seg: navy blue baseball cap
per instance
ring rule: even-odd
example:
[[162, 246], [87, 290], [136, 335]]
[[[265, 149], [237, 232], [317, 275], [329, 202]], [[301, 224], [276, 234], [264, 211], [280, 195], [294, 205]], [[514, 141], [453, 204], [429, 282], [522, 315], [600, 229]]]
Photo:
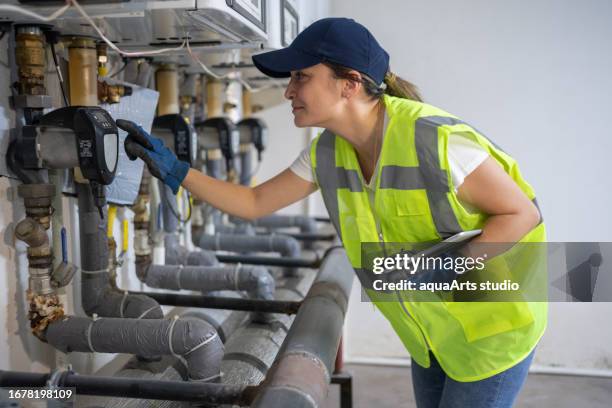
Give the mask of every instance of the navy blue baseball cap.
[[367, 28], [352, 19], [344, 18], [324, 18], [313, 23], [302, 31], [288, 47], [282, 49], [259, 54], [252, 57], [255, 66], [262, 72], [270, 77], [279, 78], [290, 77], [290, 72], [306, 68], [327, 61], [353, 69], [367, 75], [378, 84], [382, 84], [389, 67], [389, 55], [379, 44]]

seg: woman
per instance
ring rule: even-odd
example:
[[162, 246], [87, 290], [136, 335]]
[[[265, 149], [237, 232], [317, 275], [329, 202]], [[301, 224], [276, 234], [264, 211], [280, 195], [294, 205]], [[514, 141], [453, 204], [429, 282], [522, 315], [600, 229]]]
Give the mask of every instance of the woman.
[[[444, 111], [421, 102], [415, 87], [389, 72], [389, 57], [366, 28], [350, 19], [326, 18], [309, 25], [287, 48], [253, 56], [257, 69], [272, 77], [291, 77], [284, 96], [291, 101], [295, 124], [299, 127], [317, 126], [325, 129], [287, 170], [257, 187], [251, 188], [213, 179], [179, 161], [161, 142], [129, 122], [118, 121], [118, 125], [130, 133], [125, 151], [146, 161], [152, 173], [177, 191], [180, 184], [198, 198], [230, 214], [247, 219], [256, 219], [304, 198], [320, 188], [328, 211], [354, 268], [362, 274], [361, 242], [431, 242], [467, 230], [482, 229], [482, 234], [473, 242], [544, 242], [545, 234], [533, 190], [522, 177], [514, 160], [473, 128]], [[526, 377], [535, 347], [545, 328], [546, 304], [501, 302], [392, 302], [376, 301], [376, 305], [389, 321], [411, 355], [414, 390], [418, 407], [510, 407]]]

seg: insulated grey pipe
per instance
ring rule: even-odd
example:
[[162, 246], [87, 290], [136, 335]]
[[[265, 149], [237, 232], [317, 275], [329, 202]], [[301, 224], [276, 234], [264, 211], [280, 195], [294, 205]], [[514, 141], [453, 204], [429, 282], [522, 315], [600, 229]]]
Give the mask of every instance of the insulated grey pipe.
[[[273, 214], [253, 221], [253, 226], [260, 226], [269, 229], [273, 229], [291, 227], [298, 227], [301, 233], [314, 233], [318, 231], [317, 221], [313, 217], [301, 216], [293, 216]], [[304, 248], [309, 249], [313, 249], [313, 243], [310, 241], [303, 242]]]
[[178, 229], [179, 222], [175, 213], [179, 214], [174, 205], [174, 196], [170, 188], [158, 180], [159, 184], [159, 189], [164, 198], [162, 202], [162, 213], [165, 235], [165, 263], [172, 265], [185, 264], [190, 265], [213, 266], [220, 264], [215, 256], [214, 252], [201, 250], [194, 251], [190, 251], [185, 247], [180, 245], [178, 237], [175, 234]]
[[103, 317], [120, 317], [158, 319], [164, 317], [161, 308], [154, 300], [146, 296], [123, 294], [110, 286], [108, 267], [108, 249], [106, 215], [101, 219], [97, 208], [93, 202], [90, 188], [88, 184], [75, 183], [79, 208], [79, 222], [81, 265], [81, 300], [83, 309], [87, 315], [96, 314]]
[[[251, 224], [257, 227], [272, 228], [270, 229], [293, 227], [298, 227], [302, 233], [312, 233], [318, 230], [316, 221], [313, 217], [301, 216], [293, 216], [273, 214], [268, 216], [262, 217], [252, 221]], [[235, 221], [232, 217], [231, 222]], [[243, 222], [244, 220], [237, 219]]]
[[336, 249], [329, 252], [312, 287], [305, 298], [276, 359], [251, 407], [256, 408], [278, 408], [282, 407], [317, 408], [326, 396], [340, 339], [354, 273], [343, 249]]
[[[207, 157], [206, 162], [206, 174], [214, 178], [221, 180], [222, 178], [222, 170], [223, 162], [219, 153], [219, 158], [213, 158]], [[221, 212], [215, 208], [211, 208], [211, 212], [210, 212], [215, 228], [222, 223], [222, 219]]]
[[205, 292], [230, 289], [249, 292], [254, 298], [268, 300], [274, 298], [275, 281], [266, 268], [258, 266], [242, 265], [238, 264], [232, 267], [218, 266], [209, 267], [174, 265], [155, 265], [151, 264], [143, 271], [137, 271], [137, 274], [149, 287], [176, 290], [184, 289]]
[[[239, 329], [225, 344], [225, 352], [221, 367], [223, 373], [222, 382], [226, 384], [240, 384], [255, 385], [261, 383], [272, 365], [282, 343], [293, 320], [295, 315], [277, 315], [278, 320], [267, 324], [257, 324], [251, 323]], [[284, 278], [277, 288], [275, 296], [276, 301], [283, 301], [296, 302], [301, 301], [311, 285], [315, 277], [312, 273], [299, 271], [295, 276]]]
[[136, 354], [149, 357], [164, 355], [173, 355], [181, 359], [186, 364], [189, 380], [210, 381], [219, 378], [221, 360], [223, 356], [223, 345], [214, 328], [204, 321], [193, 319], [158, 319], [152, 320], [105, 318], [94, 320], [83, 317], [69, 317], [51, 323], [45, 333], [47, 343], [66, 353], [71, 351], [86, 352], [121, 353]]
[[240, 184], [247, 186], [251, 186], [250, 185], [253, 169], [253, 154], [252, 150], [249, 144], [249, 148], [244, 150], [240, 152], [239, 158], [240, 168]]
[[164, 232], [169, 233], [173, 233], [177, 231], [179, 225], [179, 221], [177, 217], [178, 213], [178, 209], [176, 207], [176, 199], [170, 188], [166, 185], [159, 181], [159, 190], [163, 198], [162, 203], [162, 216], [163, 222]]
[[208, 251], [199, 249], [194, 251], [190, 251], [185, 247], [179, 244], [179, 237], [173, 234], [169, 234], [164, 237], [165, 253], [165, 263], [168, 265], [177, 265], [182, 264], [196, 266], [218, 266], [219, 262], [216, 257], [213, 251]]
[[[299, 242], [295, 239], [284, 235], [277, 234], [253, 236], [245, 236], [229, 234], [217, 234], [213, 235], [208, 235], [202, 234], [199, 240], [195, 241], [200, 248], [210, 250], [220, 250], [244, 253], [247, 252], [278, 252], [282, 257], [295, 258], [299, 258], [301, 254], [301, 250]], [[294, 273], [294, 269], [288, 268], [284, 271], [288, 274]]]
[[[241, 311], [237, 311], [221, 309], [208, 309], [210, 308], [200, 309], [192, 308], [181, 314], [181, 317], [190, 318], [195, 318], [203, 320], [212, 325], [216, 330], [223, 343], [227, 341], [234, 332], [248, 320], [249, 313]], [[219, 291], [208, 294], [214, 296], [240, 299], [243, 295], [237, 292], [229, 291]]]
[[[215, 232], [219, 233], [230, 234], [242, 234], [251, 236], [256, 235], [256, 231], [250, 223], [243, 223], [235, 225], [228, 225], [220, 224], [215, 226]], [[197, 240], [194, 239], [195, 242], [199, 242], [200, 235]]]
[[201, 235], [197, 244], [200, 248], [217, 251], [220, 250], [243, 253], [254, 252], [275, 252], [284, 257], [295, 258], [300, 257], [301, 253], [301, 249], [298, 241], [288, 236], [280, 234], [261, 235], [253, 236], [242, 236], [238, 235], [218, 233], [214, 235]]
[[206, 172], [209, 176], [217, 179], [221, 179], [222, 177], [222, 167], [223, 165], [221, 157], [217, 159], [207, 158], [206, 163]]

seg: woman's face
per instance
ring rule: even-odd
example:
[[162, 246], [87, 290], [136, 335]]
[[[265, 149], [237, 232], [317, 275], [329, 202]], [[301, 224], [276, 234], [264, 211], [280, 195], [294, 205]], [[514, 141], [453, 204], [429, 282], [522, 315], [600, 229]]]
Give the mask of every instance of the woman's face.
[[341, 88], [341, 81], [335, 78], [331, 69], [322, 64], [318, 64], [298, 71], [291, 71], [291, 78], [285, 92], [285, 97], [291, 101], [294, 124], [298, 127], [328, 127], [324, 124], [329, 123], [332, 118], [337, 118], [342, 107]]

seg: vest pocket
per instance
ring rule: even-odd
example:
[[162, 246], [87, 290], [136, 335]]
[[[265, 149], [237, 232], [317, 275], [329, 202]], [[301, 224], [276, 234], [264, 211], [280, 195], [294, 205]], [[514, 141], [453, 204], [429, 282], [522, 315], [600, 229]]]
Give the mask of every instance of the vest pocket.
[[[466, 294], [459, 292], [454, 293], [455, 302], [444, 302], [447, 310], [461, 325], [468, 342], [472, 342], [487, 337], [517, 329], [534, 323], [534, 316], [528, 303], [522, 300], [523, 296], [519, 293], [514, 293], [507, 297], [503, 292], [485, 292], [480, 289], [478, 293], [472, 294], [465, 298]], [[508, 262], [508, 252], [494, 257], [485, 262], [485, 268], [481, 270], [471, 270], [465, 278], [479, 285], [488, 280], [494, 282], [502, 282], [507, 279], [512, 280], [511, 268]], [[469, 301], [456, 301], [463, 298]], [[494, 298], [497, 301], [486, 301]]]

